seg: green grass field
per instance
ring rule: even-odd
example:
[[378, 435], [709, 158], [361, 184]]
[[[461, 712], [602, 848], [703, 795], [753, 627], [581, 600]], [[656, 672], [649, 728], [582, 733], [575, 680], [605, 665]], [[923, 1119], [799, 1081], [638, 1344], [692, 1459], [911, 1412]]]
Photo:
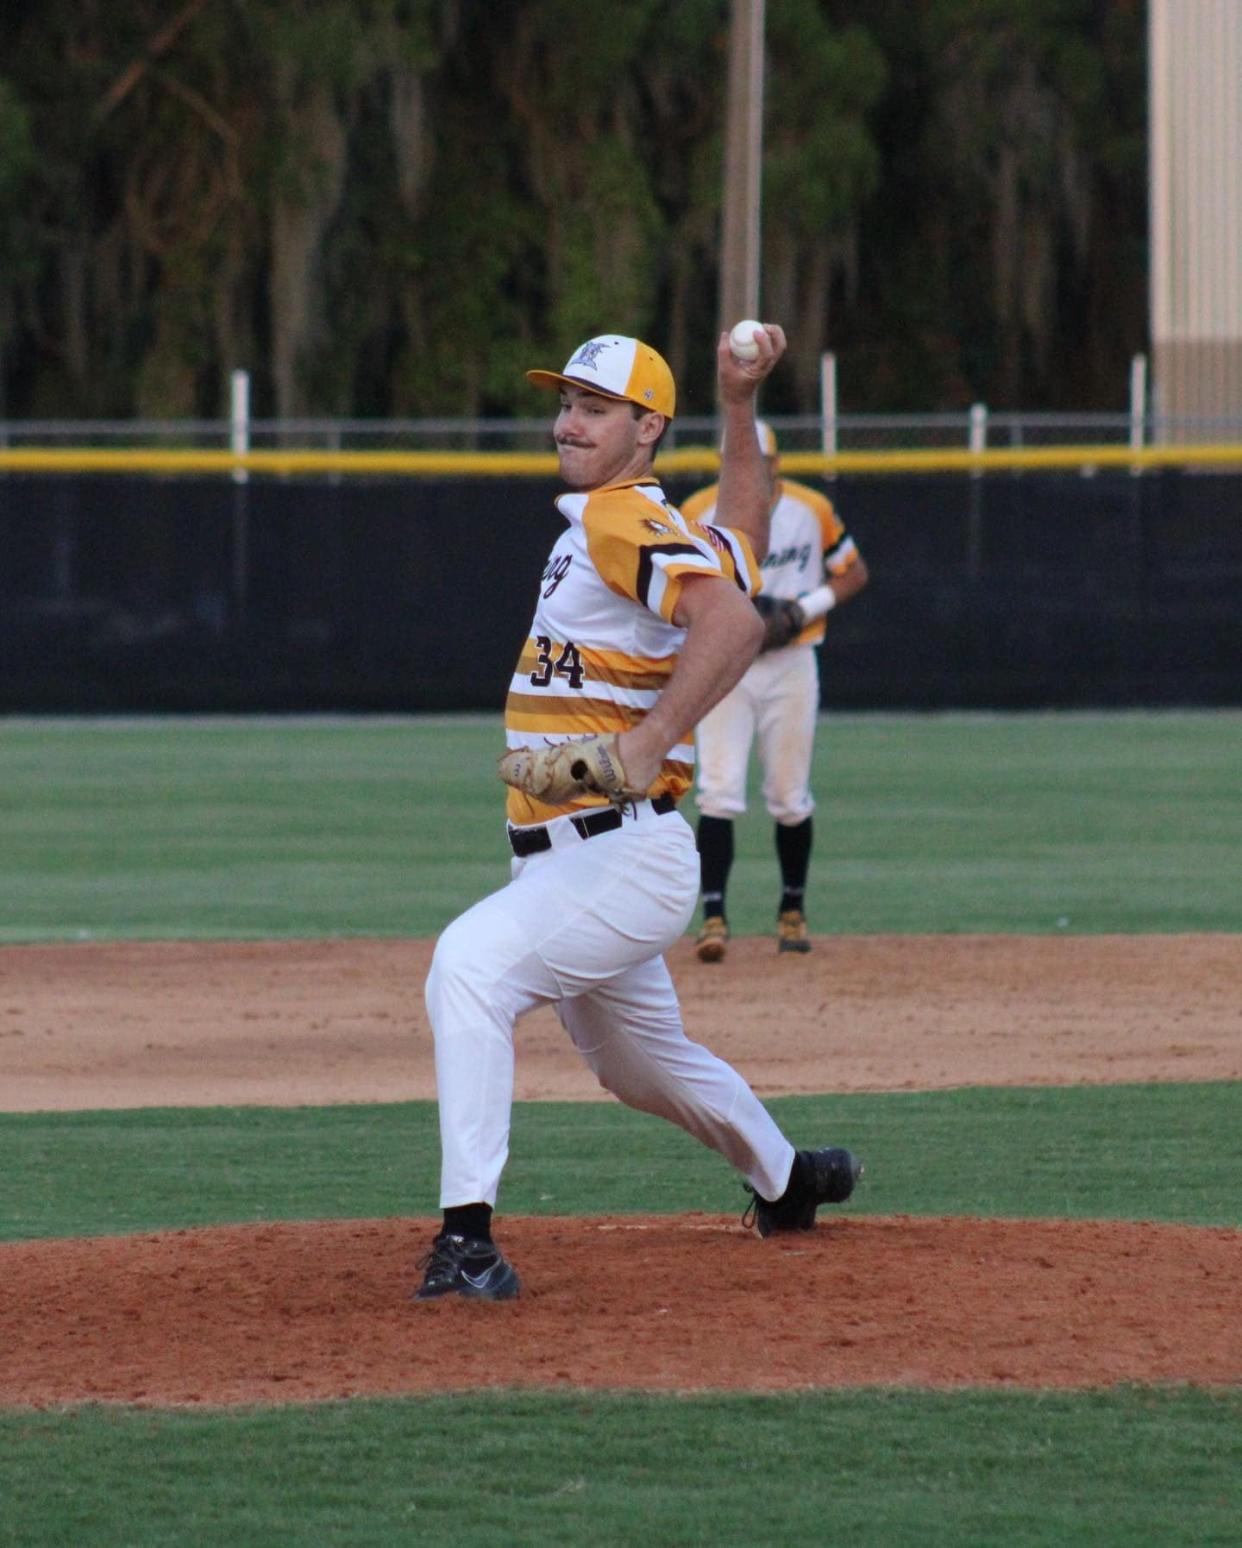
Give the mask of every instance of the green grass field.
[[[508, 879], [497, 761], [503, 742], [498, 718], [439, 718], [420, 722], [0, 722], [0, 941], [434, 934], [474, 899]], [[814, 779], [820, 806], [808, 912], [820, 933], [1119, 932], [1242, 930], [1237, 854], [1242, 850], [1242, 712], [1097, 716], [830, 716], [821, 727]], [[752, 790], [752, 808], [737, 826], [738, 859], [729, 898], [732, 923], [741, 934], [770, 929], [778, 893], [771, 825]]]
[[750, 1398], [503, 1394], [216, 1414], [92, 1410], [0, 1417], [0, 1545], [11, 1548], [79, 1548], [328, 1545], [554, 1548], [824, 1548], [925, 1548], [929, 1545], [1083, 1548], [1237, 1544], [1236, 1488], [1242, 1408], [1237, 1394], [1125, 1389], [1089, 1396], [868, 1391]]
[[[1140, 1219], [1242, 1227], [1242, 1084], [1218, 1083], [1055, 1088], [999, 1088], [778, 1098], [767, 1103], [794, 1142], [812, 1145], [823, 1134], [840, 1135], [868, 1161], [866, 1186], [848, 1208], [879, 1214]], [[187, 1108], [85, 1113], [0, 1114], [0, 1240], [121, 1233], [224, 1222], [435, 1215], [439, 1133], [434, 1103], [414, 1103], [291, 1108]], [[500, 1203], [504, 1212], [541, 1215], [741, 1211], [746, 1198], [734, 1174], [679, 1129], [613, 1103], [532, 1103], [515, 1108], [513, 1146]]]
[[[91, 1408], [0, 1414], [0, 1545], [609, 1544], [1233, 1544], [1242, 1471], [1240, 1394], [1126, 1387], [1096, 1394], [861, 1392], [683, 1398], [517, 1393], [253, 1411], [176, 1413]], [[494, 771], [499, 721], [440, 719], [422, 722], [0, 722], [0, 942], [430, 934], [507, 873]], [[1242, 714], [830, 717], [817, 756], [818, 845], [810, 907], [814, 929], [835, 932], [1241, 932]], [[867, 1187], [848, 1209], [880, 1213], [1055, 1215], [1242, 1225], [1242, 1086], [1213, 1084], [794, 1097], [771, 1104], [795, 1140], [844, 1131], [868, 1159]], [[0, 1241], [248, 1220], [433, 1213], [436, 1152], [434, 1107], [417, 1103], [358, 1107], [0, 1115]], [[738, 1208], [742, 1192], [718, 1162], [669, 1127], [609, 1104], [520, 1106], [502, 1204], [511, 1211], [558, 1214]], [[741, 823], [731, 913], [740, 931], [768, 929], [776, 884], [768, 820], [756, 809]]]

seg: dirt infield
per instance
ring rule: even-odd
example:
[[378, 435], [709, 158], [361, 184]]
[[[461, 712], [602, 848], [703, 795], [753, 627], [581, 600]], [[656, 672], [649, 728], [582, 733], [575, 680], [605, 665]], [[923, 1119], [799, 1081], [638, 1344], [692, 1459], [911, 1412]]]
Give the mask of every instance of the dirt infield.
[[[1242, 935], [1141, 937], [828, 937], [808, 956], [777, 956], [769, 939], [735, 941], [725, 964], [703, 968], [684, 940], [670, 956], [688, 1031], [738, 1067], [761, 1095], [948, 1087], [979, 1084], [1073, 1084], [1242, 1078]], [[0, 948], [0, 1107], [8, 1111], [222, 1104], [290, 1105], [434, 1098], [432, 1046], [421, 995], [431, 943], [394, 940], [219, 944], [181, 943]], [[570, 1046], [551, 1011], [542, 1009], [520, 1023], [516, 1099], [590, 1100], [604, 1096]]]
[[[523, 1299], [509, 1306], [411, 1305], [408, 1296], [432, 1223], [406, 1220], [268, 1225], [0, 1246], [0, 1403], [41, 1405], [83, 1400], [190, 1404], [296, 1400], [497, 1385], [769, 1390], [871, 1383], [1088, 1387], [1126, 1381], [1242, 1382], [1237, 1306], [1242, 1232], [1145, 1224], [889, 1218], [853, 1214], [823, 1220], [810, 1235], [761, 1241], [734, 1221], [700, 1216], [671, 1219], [503, 1220], [501, 1239], [527, 1281]], [[689, 1030], [735, 1063], [762, 1093], [1242, 1078], [1242, 936], [1174, 936], [1142, 938], [824, 937], [807, 958], [778, 958], [768, 940], [737, 941], [724, 966], [701, 968], [685, 942], [671, 956]], [[434, 1095], [431, 1046], [420, 994], [430, 946], [412, 941], [0, 948], [0, 1104], [8, 1112], [179, 1105], [392, 1101]], [[586, 1099], [601, 1095], [546, 1010], [519, 1029], [518, 1099]]]
[[882, 1383], [936, 1387], [987, 1385], [1085, 1388], [1132, 1380], [1229, 1384], [1242, 1380], [1236, 1289], [1242, 1233], [1141, 1224], [854, 1217], [822, 1223], [809, 1235], [761, 1241], [732, 1220], [689, 1218], [508, 1219], [502, 1237], [529, 1284], [520, 1301], [499, 1305], [408, 1302], [413, 1263], [427, 1242], [429, 1222], [385, 1221], [242, 1227], [0, 1248], [6, 1292], [0, 1314], [6, 1356], [0, 1368], [0, 1403], [107, 1401], [183, 1404], [300, 1401], [488, 1386], [766, 1390]]

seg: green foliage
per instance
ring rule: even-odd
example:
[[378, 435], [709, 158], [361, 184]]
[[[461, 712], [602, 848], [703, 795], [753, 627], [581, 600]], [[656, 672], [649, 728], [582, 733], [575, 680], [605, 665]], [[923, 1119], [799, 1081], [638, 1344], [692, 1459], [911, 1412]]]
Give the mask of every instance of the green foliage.
[[764, 196], [770, 208], [781, 212], [775, 230], [791, 224], [809, 237], [817, 232], [821, 239], [844, 231], [856, 224], [876, 188], [880, 172], [878, 151], [867, 122], [886, 85], [886, 63], [873, 41], [861, 27], [831, 30], [813, 0], [788, 0], [772, 9], [769, 44], [773, 73], [781, 88], [772, 92], [765, 125]]
[[[14, 414], [223, 413], [232, 368], [251, 369], [256, 413], [497, 414], [530, 412], [521, 367], [607, 327], [640, 330], [668, 351], [687, 409], [711, 408], [729, 15], [728, 0], [532, 0], [521, 5], [462, 5], [456, 0], [237, 0], [171, 9], [152, 0], [116, 8], [51, 1], [6, 10], [0, 24], [0, 211], [9, 211], [0, 245], [0, 321], [10, 320], [2, 386]], [[766, 309], [779, 309], [794, 341], [792, 368], [771, 384], [770, 412], [814, 409], [821, 350], [846, 353], [848, 407], [892, 409], [1023, 399], [1033, 407], [1111, 406], [1144, 319], [1146, 179], [1141, 7], [1030, 0], [1021, 6], [953, 0], [913, 7], [897, 0], [772, 0], [767, 9], [764, 223]], [[995, 276], [994, 232], [1017, 211], [1006, 246], [1031, 260]]]
[[0, 76], [0, 209], [10, 216], [23, 183], [35, 167], [36, 159], [30, 129], [29, 114], [9, 81]]
[[1099, 1394], [868, 1391], [755, 1397], [502, 1393], [221, 1413], [87, 1409], [0, 1417], [0, 1545], [78, 1548], [82, 1543], [148, 1548], [273, 1543], [356, 1545], [451, 1543], [455, 1547], [624, 1548], [643, 1540], [664, 1548], [805, 1548], [837, 1540], [862, 1548], [919, 1548], [948, 1541], [965, 1548], [1030, 1548], [1224, 1545], [1234, 1540], [1241, 1406], [1235, 1393], [1122, 1389]]

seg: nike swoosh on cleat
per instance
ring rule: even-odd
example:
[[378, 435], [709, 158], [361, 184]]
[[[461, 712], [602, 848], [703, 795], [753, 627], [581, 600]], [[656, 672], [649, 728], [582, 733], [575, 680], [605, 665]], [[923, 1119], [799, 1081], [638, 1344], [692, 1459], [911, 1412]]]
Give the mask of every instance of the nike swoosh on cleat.
[[477, 1289], [486, 1288], [490, 1277], [493, 1273], [494, 1265], [479, 1276], [472, 1275], [466, 1270], [461, 1270], [462, 1278], [473, 1287]]

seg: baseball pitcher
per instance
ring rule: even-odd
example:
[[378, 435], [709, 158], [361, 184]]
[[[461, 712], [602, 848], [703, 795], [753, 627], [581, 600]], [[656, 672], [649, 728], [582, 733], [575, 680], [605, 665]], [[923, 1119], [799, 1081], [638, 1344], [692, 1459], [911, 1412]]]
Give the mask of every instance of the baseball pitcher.
[[844, 1148], [796, 1151], [740, 1075], [706, 1048], [687, 1039], [663, 951], [682, 935], [694, 912], [700, 876], [693, 832], [676, 809], [693, 778], [693, 726], [740, 679], [759, 647], [763, 629], [749, 598], [758, 588], [769, 523], [766, 471], [754, 431], [754, 395], [786, 347], [780, 327], [765, 325], [754, 360], [738, 362], [723, 335], [716, 350], [719, 388], [731, 449], [724, 458], [714, 523], [689, 522], [669, 504], [651, 467], [676, 408], [670, 368], [655, 350], [633, 338], [604, 334], [582, 344], [561, 371], [530, 371], [529, 380], [560, 395], [553, 431], [566, 492], [556, 501], [566, 524], [541, 573], [530, 631], [515, 668], [505, 710], [507, 809], [513, 880], [446, 927], [437, 944], [425, 991], [434, 1038], [440, 1118], [442, 1227], [432, 1243], [416, 1298], [506, 1299], [518, 1294], [518, 1276], [492, 1239], [492, 1215], [509, 1149], [515, 1022], [533, 1007], [552, 1003], [568, 1036], [605, 1088], [627, 1104], [674, 1122], [725, 1158], [744, 1177], [759, 1233], [810, 1228], [819, 1204], [847, 1199], [862, 1168]]

